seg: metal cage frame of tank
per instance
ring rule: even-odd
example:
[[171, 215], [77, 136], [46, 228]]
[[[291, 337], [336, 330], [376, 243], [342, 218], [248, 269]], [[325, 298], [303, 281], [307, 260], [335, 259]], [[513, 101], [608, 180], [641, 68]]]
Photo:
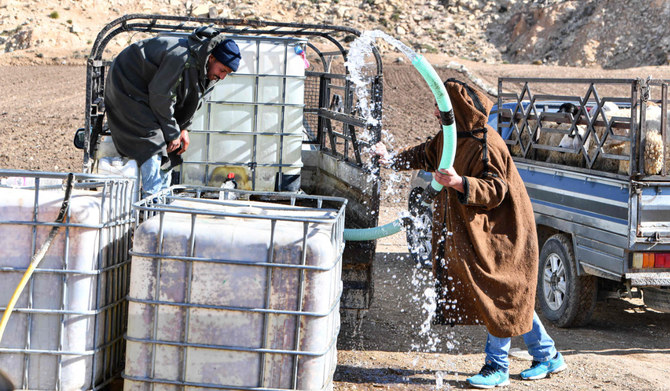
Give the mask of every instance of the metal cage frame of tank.
[[[380, 180], [377, 162], [367, 163], [364, 152], [381, 139], [383, 82], [381, 57], [376, 47], [372, 47], [373, 64], [370, 65], [368, 90], [371, 115], [376, 121], [369, 121], [361, 116], [347, 66], [348, 50], [345, 45], [360, 36], [361, 32], [352, 28], [340, 26], [275, 22], [258, 20], [131, 14], [112, 21], [101, 30], [93, 44], [87, 63], [86, 80], [85, 126], [82, 132], [78, 132], [75, 141], [84, 151], [84, 172], [91, 172], [97, 139], [103, 134], [104, 110], [104, 87], [106, 72], [112, 60], [103, 58], [106, 47], [115, 36], [124, 33], [171, 34], [192, 32], [197, 26], [211, 26], [223, 33], [233, 35], [283, 36], [308, 38], [305, 55], [319, 59], [311, 61], [313, 68], [305, 72], [305, 95], [304, 118], [312, 131], [308, 140], [303, 141], [303, 161], [301, 185], [307, 194], [336, 196], [349, 199], [346, 216], [347, 228], [368, 228], [378, 226]], [[362, 317], [369, 307], [373, 296], [372, 265], [375, 255], [375, 241], [346, 243], [343, 265], [344, 294], [341, 307], [345, 322], [352, 325]], [[371, 137], [360, 137], [365, 130]], [[306, 161], [305, 148], [311, 149]], [[318, 46], [311, 40], [317, 40], [324, 45]]]
[[[326, 299], [325, 311], [309, 311], [302, 308], [307, 296], [306, 287], [307, 273], [340, 272], [344, 247], [343, 234], [346, 199], [336, 197], [316, 196], [283, 192], [261, 192], [188, 185], [175, 185], [134, 205], [135, 221], [139, 223], [157, 216], [160, 221], [156, 239], [156, 252], [139, 252], [133, 248], [131, 255], [150, 261], [155, 265], [154, 274], [156, 278], [154, 300], [137, 299], [129, 295], [128, 302], [150, 307], [153, 319], [149, 327], [151, 338], [139, 338], [126, 336], [126, 341], [151, 346], [150, 376], [136, 376], [123, 373], [124, 379], [153, 386], [157, 384], [208, 389], [245, 390], [259, 389], [276, 391], [300, 389], [298, 370], [300, 360], [304, 358], [323, 358], [335, 352], [339, 323], [335, 324], [324, 349], [317, 351], [305, 349], [300, 338], [302, 329], [308, 325], [310, 320], [335, 316], [334, 320], [338, 319], [337, 311], [343, 289], [337, 283], [337, 293]], [[259, 354], [258, 386], [246, 386], [226, 384], [200, 383], [186, 380], [187, 366], [185, 357], [181, 362], [178, 376], [180, 380], [158, 378], [155, 374], [158, 345], [170, 346], [181, 350], [179, 354], [186, 357], [189, 347], [236, 354]], [[240, 219], [241, 224], [243, 220], [252, 219], [270, 221], [270, 239], [266, 262], [205, 258], [196, 256], [196, 220], [212, 218]], [[195, 263], [224, 265], [236, 267], [262, 268], [266, 276], [264, 305], [260, 307], [237, 306], [193, 303], [190, 297]], [[231, 346], [189, 341], [189, 310], [201, 308], [218, 313], [238, 312], [263, 315], [263, 330], [260, 347]], [[270, 300], [275, 269], [298, 272], [295, 310], [273, 308]], [[275, 253], [277, 223], [283, 221], [302, 225], [302, 239], [290, 242], [301, 247], [298, 263], [283, 263]], [[184, 263], [187, 275], [184, 285], [184, 301], [180, 302], [166, 298], [160, 301], [162, 264], [164, 260]], [[167, 215], [186, 215], [190, 223], [187, 228], [188, 236], [187, 253], [182, 256], [164, 254], [165, 233], [164, 228]], [[321, 265], [308, 265], [308, 236], [316, 224], [330, 227], [330, 241], [334, 250], [334, 258]], [[162, 340], [158, 337], [158, 319], [161, 307], [175, 307], [185, 311], [183, 317], [185, 325], [179, 342]], [[295, 317], [295, 327], [292, 347], [279, 349], [269, 346], [268, 328], [269, 316]], [[267, 355], [286, 357], [292, 361], [290, 387], [280, 387], [264, 384], [269, 366], [264, 363]], [[269, 209], [280, 214], [240, 214], [220, 207], [241, 207], [237, 201], [226, 201], [231, 194], [236, 199], [265, 201], [263, 205], [249, 204]], [[308, 211], [330, 211], [331, 215], [308, 217], [293, 214], [297, 205]], [[319, 390], [332, 390], [332, 373], [325, 373], [327, 377]], [[178, 204], [178, 199], [190, 202], [188, 206]], [[220, 193], [223, 197], [218, 200], [209, 197]]]
[[[18, 389], [29, 389], [28, 380], [37, 377], [36, 370], [31, 371], [30, 360], [40, 356], [57, 356], [56, 371], [53, 375], [53, 388], [62, 391], [62, 376], [68, 357], [83, 359], [91, 356], [91, 372], [82, 375], [88, 377], [89, 391], [102, 389], [119, 376], [123, 368], [125, 347], [123, 337], [126, 327], [128, 279], [130, 267], [129, 249], [133, 225], [131, 195], [134, 181], [128, 178], [77, 173], [73, 175], [73, 189], [96, 190], [91, 196], [100, 198], [100, 224], [79, 223], [70, 221], [71, 209], [67, 211], [64, 222], [45, 221], [39, 214], [40, 194], [63, 188], [68, 173], [44, 172], [0, 169], [0, 178], [16, 178], [31, 181], [25, 185], [7, 184], [1, 186], [34, 190], [33, 220], [11, 221], [0, 219], [0, 226], [23, 226], [32, 227], [30, 255], [32, 259], [43, 244], [37, 241], [37, 228], [60, 227], [56, 241], [63, 242], [62, 268], [38, 266], [20, 297], [27, 297], [28, 305], [19, 304], [13, 311], [4, 337], [6, 338], [13, 326], [12, 317], [25, 315], [28, 328], [20, 348], [9, 347], [6, 341], [0, 345], [0, 355], [7, 354], [22, 357], [23, 365], [22, 383], [13, 385]], [[90, 229], [98, 236], [97, 252], [92, 270], [76, 270], [71, 267], [70, 241], [73, 229]], [[64, 332], [73, 319], [93, 319], [93, 336], [82, 336], [88, 348], [91, 337], [93, 346], [83, 351], [69, 351], [63, 347]], [[60, 286], [54, 286], [54, 292], [60, 291], [60, 308], [34, 308], [34, 295], [33, 284], [39, 276], [60, 278]], [[85, 311], [68, 306], [68, 287], [80, 278], [94, 278], [96, 288], [92, 302], [93, 307]], [[33, 332], [32, 325], [37, 320], [45, 321], [58, 316], [59, 329], [53, 330], [58, 340], [57, 348], [36, 348], [31, 338]], [[24, 267], [0, 266], [0, 275], [15, 274], [20, 277], [26, 272], [28, 265]], [[8, 295], [16, 287], [6, 287]], [[40, 374], [44, 374], [45, 368], [41, 368]], [[0, 306], [0, 313], [6, 309]]]

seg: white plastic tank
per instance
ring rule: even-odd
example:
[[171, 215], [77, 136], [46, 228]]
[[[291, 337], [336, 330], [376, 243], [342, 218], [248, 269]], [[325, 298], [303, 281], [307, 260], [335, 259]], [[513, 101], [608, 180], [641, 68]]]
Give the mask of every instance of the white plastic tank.
[[132, 186], [128, 188], [128, 192], [131, 202], [137, 202], [140, 196], [140, 172], [136, 160], [125, 158], [118, 156], [107, 156], [101, 158], [96, 162], [95, 173], [102, 175], [118, 176], [130, 179], [132, 180]]
[[97, 145], [95, 153], [95, 159], [98, 160], [107, 157], [121, 157], [115, 146], [112, 139], [112, 136], [107, 134], [103, 134], [98, 137]]
[[220, 186], [219, 178], [232, 171], [245, 184], [239, 188], [247, 190], [270, 191], [299, 191], [303, 126], [305, 64], [301, 56], [296, 53], [296, 48], [301, 48], [307, 43], [305, 39], [268, 37], [233, 37], [240, 48], [242, 59], [238, 70], [216, 85], [207, 95], [204, 103], [195, 115], [190, 130], [191, 143], [187, 152], [183, 154], [184, 162], [181, 169], [181, 183], [214, 186]]
[[167, 205], [159, 205], [162, 210], [174, 208], [175, 213], [168, 212], [147, 219], [135, 230], [129, 299], [129, 313], [124, 390], [164, 390], [187, 387], [191, 390], [253, 388], [272, 390], [331, 390], [336, 363], [336, 338], [339, 331], [339, 303], [341, 292], [341, 265], [343, 210], [284, 206], [266, 202], [228, 201], [217, 203], [178, 199]]
[[[71, 196], [68, 218], [59, 229], [58, 233], [19, 299], [11, 315], [0, 345], [0, 367], [3, 377], [17, 389], [71, 391], [89, 389], [103, 384], [120, 375], [125, 321], [123, 306], [129, 259], [128, 253], [131, 219], [130, 204], [117, 185], [128, 185], [127, 181], [108, 180], [104, 177], [80, 175], [95, 181], [96, 187], [90, 187], [79, 181]], [[0, 170], [0, 176], [7, 187], [0, 186], [0, 246], [3, 250], [0, 259], [0, 311], [3, 312], [31, 260], [32, 256], [45, 242], [62, 204], [64, 191], [57, 174], [41, 178], [35, 173], [24, 172], [26, 176], [6, 176], [5, 170]], [[97, 185], [108, 184], [105, 194]], [[36, 181], [40, 187], [35, 189]]]

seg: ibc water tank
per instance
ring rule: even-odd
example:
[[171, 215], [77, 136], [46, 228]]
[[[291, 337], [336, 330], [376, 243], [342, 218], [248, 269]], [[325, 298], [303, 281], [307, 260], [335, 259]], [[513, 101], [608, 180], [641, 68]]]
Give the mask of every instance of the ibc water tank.
[[75, 174], [76, 186], [71, 195], [66, 221], [59, 224], [54, 223], [63, 202], [64, 194], [62, 186], [66, 173], [0, 170], [0, 282], [0, 313], [4, 310], [33, 256], [46, 241], [53, 226], [61, 226], [17, 302], [0, 344], [0, 375], [15, 389], [72, 391], [98, 389], [119, 375], [123, 365], [123, 336], [126, 325], [125, 297], [127, 293], [129, 268], [129, 254], [132, 217], [128, 189], [133, 187], [131, 179], [98, 175]]
[[215, 202], [204, 200], [174, 198], [169, 205], [155, 205], [161, 212], [143, 222], [135, 231], [130, 284], [124, 391], [147, 390], [159, 385], [192, 390], [225, 389], [303, 390], [330, 390], [336, 363], [336, 340], [339, 329], [339, 305], [342, 287], [341, 278], [342, 229], [344, 222], [344, 200], [332, 198], [328, 201], [332, 209], [290, 206], [266, 202], [235, 201]]
[[301, 56], [296, 53], [296, 47], [304, 47], [305, 39], [274, 37], [232, 37], [240, 48], [242, 59], [238, 70], [221, 81], [208, 93], [202, 106], [196, 113], [190, 129], [191, 143], [187, 152], [183, 154], [184, 162], [181, 169], [181, 183], [189, 184], [220, 186], [220, 178], [225, 178], [230, 171], [235, 174], [241, 189], [263, 191], [299, 191], [303, 129], [305, 64]]

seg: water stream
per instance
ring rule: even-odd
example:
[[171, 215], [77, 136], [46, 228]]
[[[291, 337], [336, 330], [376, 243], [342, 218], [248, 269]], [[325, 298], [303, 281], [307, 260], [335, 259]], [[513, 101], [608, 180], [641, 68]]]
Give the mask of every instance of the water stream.
[[355, 85], [355, 92], [359, 100], [359, 106], [362, 116], [368, 119], [368, 123], [372, 124], [376, 124], [376, 120], [370, 115], [371, 109], [369, 102], [369, 92], [367, 88], [370, 82], [370, 76], [366, 73], [367, 67], [366, 58], [374, 53], [372, 50], [375, 42], [378, 38], [382, 38], [406, 55], [411, 62], [418, 56], [416, 52], [398, 40], [379, 30], [364, 31], [359, 38], [353, 41], [350, 47], [346, 64], [350, 73], [350, 81]]
[[[453, 349], [457, 343], [452, 341], [453, 333], [448, 333], [450, 341], [442, 341], [439, 333], [432, 329], [432, 321], [435, 315], [436, 305], [436, 294], [433, 283], [433, 276], [430, 270], [417, 266], [412, 268], [412, 275], [410, 279], [411, 292], [407, 292], [407, 305], [420, 309], [421, 315], [418, 319], [408, 316], [407, 322], [417, 322], [411, 326], [416, 330], [417, 339], [412, 342], [412, 351], [425, 352], [431, 352], [449, 350]], [[351, 44], [346, 65], [350, 74], [350, 80], [353, 84], [361, 115], [367, 119], [367, 123], [374, 126], [378, 124], [376, 119], [372, 115], [369, 90], [372, 74], [366, 59], [373, 55], [372, 47], [377, 39], [381, 38], [403, 53], [411, 62], [418, 56], [416, 52], [398, 40], [379, 30], [364, 32]], [[382, 196], [394, 203], [400, 202], [407, 204], [401, 186], [403, 181], [408, 181], [401, 174], [393, 173], [385, 181], [387, 186]], [[391, 134], [382, 128], [382, 138], [388, 146], [393, 144], [393, 138]], [[437, 389], [441, 388], [443, 380], [441, 374], [435, 377]], [[372, 140], [372, 134], [365, 134], [360, 138], [368, 142]], [[406, 147], [406, 145], [397, 145], [396, 150]], [[401, 217], [407, 216], [408, 212], [404, 212]], [[412, 262], [408, 258], [404, 262]]]

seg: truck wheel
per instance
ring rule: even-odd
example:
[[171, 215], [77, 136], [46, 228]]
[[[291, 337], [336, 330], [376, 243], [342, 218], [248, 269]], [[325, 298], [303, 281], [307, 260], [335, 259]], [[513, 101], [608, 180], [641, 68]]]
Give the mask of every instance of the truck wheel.
[[412, 261], [424, 267], [430, 267], [432, 264], [432, 212], [430, 208], [421, 204], [419, 197], [422, 189], [414, 189], [410, 195], [408, 204], [410, 215], [407, 226], [405, 230], [409, 254]]
[[643, 288], [643, 301], [646, 306], [665, 313], [670, 313], [670, 289], [666, 288]]
[[588, 275], [577, 276], [577, 265], [570, 239], [565, 234], [557, 234], [550, 237], [543, 246], [540, 254], [537, 291], [537, 298], [541, 311], [546, 318], [558, 327], [568, 327], [584, 325], [589, 321], [595, 307], [597, 296], [597, 277]]

